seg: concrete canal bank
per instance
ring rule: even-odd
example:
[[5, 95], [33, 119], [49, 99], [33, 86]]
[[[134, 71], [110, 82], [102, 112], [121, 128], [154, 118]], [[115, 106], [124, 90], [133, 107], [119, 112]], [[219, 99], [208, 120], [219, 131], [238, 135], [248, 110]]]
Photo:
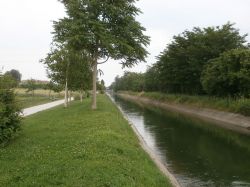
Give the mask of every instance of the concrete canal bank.
[[250, 117], [243, 116], [243, 115], [220, 111], [211, 109], [190, 107], [190, 106], [185, 105], [173, 104], [164, 103], [156, 100], [154, 100], [144, 97], [125, 94], [120, 93], [119, 96], [125, 99], [130, 100], [134, 102], [140, 102], [144, 104], [150, 105], [161, 108], [167, 110], [183, 113], [183, 114], [193, 116], [191, 117], [196, 117], [222, 127], [228, 129], [241, 133], [250, 135]]

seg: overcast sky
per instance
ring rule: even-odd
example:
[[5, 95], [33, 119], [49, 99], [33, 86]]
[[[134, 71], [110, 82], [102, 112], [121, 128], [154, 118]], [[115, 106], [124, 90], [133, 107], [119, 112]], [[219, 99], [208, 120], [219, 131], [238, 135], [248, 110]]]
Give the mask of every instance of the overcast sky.
[[[12, 69], [18, 69], [23, 75], [22, 79], [29, 79], [31, 78], [43, 80], [47, 80], [46, 70], [39, 60], [45, 57], [49, 51], [52, 38], [51, 34], [52, 30], [52, 20], [57, 20], [65, 15], [63, 6], [56, 0], [0, 0], [0, 67], [6, 71]], [[235, 23], [235, 27], [239, 28], [242, 34], [250, 33], [250, 26], [249, 22], [250, 16], [250, 1], [246, 0], [141, 0], [136, 4], [144, 13], [137, 18], [147, 30], [146, 34], [151, 37], [151, 43], [148, 49], [150, 53], [146, 63], [142, 63], [135, 67], [127, 70], [139, 72], [144, 72], [147, 66], [155, 62], [155, 57], [165, 48], [166, 44], [170, 42], [173, 36], [178, 34], [188, 29], [189, 30], [196, 26], [202, 27], [222, 25], [229, 21]], [[107, 86], [111, 83], [116, 75], [122, 75], [124, 71], [118, 63], [111, 60], [100, 67], [105, 74], [99, 79], [104, 79]]]

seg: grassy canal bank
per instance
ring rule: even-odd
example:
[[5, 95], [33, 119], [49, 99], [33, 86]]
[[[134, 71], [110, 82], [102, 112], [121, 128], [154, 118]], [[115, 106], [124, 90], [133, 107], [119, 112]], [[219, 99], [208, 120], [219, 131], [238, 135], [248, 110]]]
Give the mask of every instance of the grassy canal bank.
[[68, 109], [60, 107], [41, 112], [24, 119], [23, 124], [23, 129], [17, 137], [5, 148], [0, 148], [0, 186], [54, 186], [58, 185], [63, 186], [162, 186], [170, 186], [167, 178], [162, 174], [149, 157], [140, 146], [137, 138], [128, 124], [119, 111], [107, 97], [102, 95], [98, 97], [98, 110], [94, 111], [90, 110], [90, 100], [85, 100], [83, 104], [74, 101]]
[[124, 91], [120, 92], [121, 93], [137, 96], [144, 97], [156, 100], [162, 102], [166, 102], [172, 104], [182, 104], [195, 107], [214, 109], [216, 110], [235, 113], [241, 114], [245, 116], [250, 116], [250, 99], [242, 98], [237, 99], [229, 98], [223, 98], [204, 96], [193, 95], [173, 94], [166, 94], [158, 92], [140, 92]]

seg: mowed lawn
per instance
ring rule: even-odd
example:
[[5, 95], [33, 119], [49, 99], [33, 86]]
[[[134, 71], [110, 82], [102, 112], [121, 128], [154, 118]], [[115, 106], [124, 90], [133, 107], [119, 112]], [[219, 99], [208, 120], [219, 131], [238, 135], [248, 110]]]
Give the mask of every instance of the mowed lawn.
[[73, 102], [69, 108], [65, 109], [61, 106], [42, 112], [36, 114], [27, 118], [23, 122], [23, 129], [17, 137], [5, 148], [0, 148], [0, 186], [68, 186], [73, 187], [82, 186], [86, 187], [97, 186], [133, 186], [137, 187], [142, 186], [170, 186], [167, 178], [161, 173], [148, 156], [141, 148], [137, 139], [133, 132], [118, 110], [108, 98], [106, 95], [98, 95], [98, 108], [95, 112], [90, 109], [90, 100], [84, 100], [83, 104], [79, 102]]

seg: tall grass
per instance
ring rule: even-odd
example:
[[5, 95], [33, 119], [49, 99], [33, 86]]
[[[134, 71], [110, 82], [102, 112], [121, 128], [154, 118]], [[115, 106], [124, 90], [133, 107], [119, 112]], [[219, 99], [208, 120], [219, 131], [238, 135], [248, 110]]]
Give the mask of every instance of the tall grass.
[[64, 92], [56, 93], [52, 91], [46, 90], [41, 89], [35, 90], [34, 95], [32, 93], [26, 92], [27, 89], [18, 88], [14, 90], [14, 91], [16, 95], [18, 105], [22, 108], [26, 108], [42, 104], [50, 102], [58, 99], [62, 99], [64, 95]]

